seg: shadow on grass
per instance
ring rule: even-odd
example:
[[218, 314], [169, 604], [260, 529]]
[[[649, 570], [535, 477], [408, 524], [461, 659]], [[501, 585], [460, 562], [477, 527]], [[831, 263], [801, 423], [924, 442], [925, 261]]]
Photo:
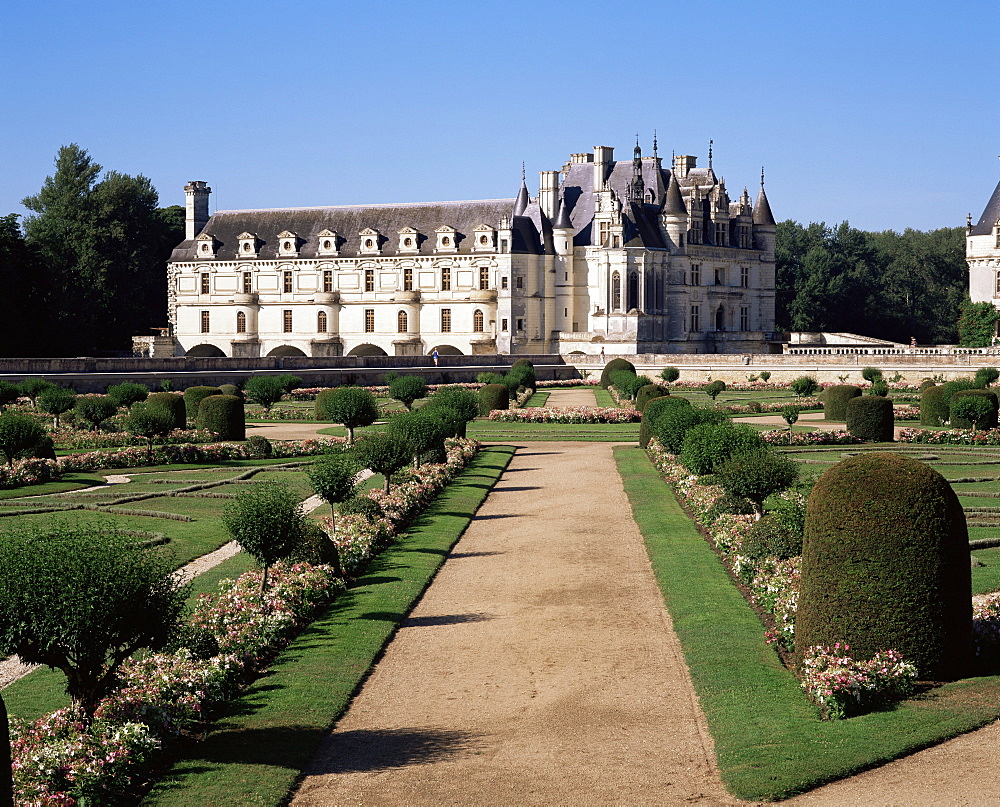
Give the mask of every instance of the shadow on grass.
[[479, 736], [458, 730], [415, 729], [383, 729], [336, 732], [330, 736], [306, 773], [311, 774], [369, 772], [420, 764], [425, 764], [472, 752], [480, 745]]

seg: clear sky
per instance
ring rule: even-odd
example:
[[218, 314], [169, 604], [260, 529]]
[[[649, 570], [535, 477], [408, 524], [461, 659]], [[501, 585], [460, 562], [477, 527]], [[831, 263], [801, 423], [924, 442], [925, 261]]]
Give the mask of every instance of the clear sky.
[[60, 146], [76, 141], [106, 168], [151, 177], [163, 205], [182, 204], [185, 181], [203, 179], [213, 188], [212, 209], [228, 209], [513, 197], [525, 162], [531, 194], [537, 193], [538, 171], [560, 169], [570, 153], [614, 145], [617, 158], [629, 158], [637, 132], [646, 154], [657, 130], [660, 155], [695, 154], [704, 166], [709, 138], [714, 140], [714, 166], [735, 198], [745, 184], [754, 194], [762, 165], [775, 218], [850, 223], [864, 229], [929, 229], [963, 224], [968, 211], [978, 218], [1000, 176], [1000, 121], [996, 61], [1000, 6], [995, 0], [954, 3], [668, 0], [641, 3], [546, 0], [390, 2], [175, 0], [160, 3], [141, 0], [9, 0], [0, 6], [0, 212], [24, 212], [18, 201], [40, 189]]

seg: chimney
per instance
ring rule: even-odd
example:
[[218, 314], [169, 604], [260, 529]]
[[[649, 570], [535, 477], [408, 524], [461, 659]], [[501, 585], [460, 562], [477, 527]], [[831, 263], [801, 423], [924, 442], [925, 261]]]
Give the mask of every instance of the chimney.
[[202, 231], [209, 219], [209, 197], [212, 189], [203, 181], [192, 181], [185, 185], [186, 207], [186, 223], [185, 240], [192, 240]]
[[613, 147], [601, 146], [594, 147], [594, 192], [603, 190], [605, 181], [609, 172], [613, 166]]
[[540, 176], [539, 205], [543, 214], [550, 220], [554, 219], [556, 212], [558, 189], [559, 179], [558, 181], [559, 171], [541, 171]]
[[689, 155], [677, 155], [674, 160], [674, 166], [675, 170], [681, 178], [687, 177], [691, 170], [696, 167], [696, 157]]

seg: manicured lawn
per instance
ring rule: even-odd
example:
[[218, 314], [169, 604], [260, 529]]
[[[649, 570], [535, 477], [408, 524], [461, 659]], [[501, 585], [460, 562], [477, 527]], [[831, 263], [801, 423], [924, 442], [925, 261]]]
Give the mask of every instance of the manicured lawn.
[[617, 447], [615, 455], [634, 516], [645, 539], [655, 575], [673, 620], [714, 741], [720, 772], [728, 789], [737, 797], [750, 800], [783, 798], [883, 763], [973, 729], [1000, 717], [1000, 677], [982, 677], [948, 684], [898, 705], [895, 709], [840, 721], [821, 721], [794, 678], [764, 641], [762, 625], [731, 583], [720, 562], [683, 511], [644, 453], [637, 448]]

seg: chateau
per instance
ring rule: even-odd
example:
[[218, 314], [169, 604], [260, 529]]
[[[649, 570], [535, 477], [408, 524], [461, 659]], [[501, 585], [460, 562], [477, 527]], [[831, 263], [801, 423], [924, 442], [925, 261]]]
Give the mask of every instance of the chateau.
[[654, 141], [653, 157], [643, 157], [637, 144], [632, 160], [615, 161], [611, 146], [572, 155], [561, 170], [541, 171], [538, 195], [532, 199], [523, 178], [517, 198], [497, 200], [208, 212], [211, 189], [201, 180], [186, 185], [186, 239], [174, 251], [167, 271], [172, 349], [176, 355], [252, 357], [267, 356], [426, 355], [436, 349], [443, 355], [510, 353], [767, 353], [774, 335], [775, 225], [762, 182], [754, 204], [745, 188], [734, 203], [711, 165], [698, 167], [694, 156], [678, 156], [664, 169]]
[[969, 269], [969, 294], [973, 302], [989, 302], [1000, 308], [1000, 183], [998, 183], [978, 222], [973, 226], [970, 215], [967, 222], [966, 257]]

